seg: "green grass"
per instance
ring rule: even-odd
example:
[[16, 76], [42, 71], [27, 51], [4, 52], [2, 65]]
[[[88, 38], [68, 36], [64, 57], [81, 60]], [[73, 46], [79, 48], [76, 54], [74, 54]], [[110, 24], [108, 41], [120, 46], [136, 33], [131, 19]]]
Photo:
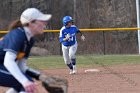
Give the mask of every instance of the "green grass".
[[[138, 55], [85, 55], [83, 56], [77, 56], [77, 61], [78, 67], [91, 67], [95, 66], [93, 67], [104, 65], [108, 65], [106, 66], [113, 65], [129, 64], [140, 64], [140, 56]], [[61, 56], [47, 56], [45, 57], [33, 57], [29, 58], [28, 66], [29, 65], [31, 67], [39, 69], [58, 68], [66, 68], [66, 65], [64, 64], [63, 57]]]

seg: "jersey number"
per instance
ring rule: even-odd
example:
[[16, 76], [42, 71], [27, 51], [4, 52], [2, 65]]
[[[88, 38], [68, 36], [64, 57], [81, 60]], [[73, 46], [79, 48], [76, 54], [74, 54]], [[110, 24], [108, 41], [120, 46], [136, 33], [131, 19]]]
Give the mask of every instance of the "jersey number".
[[72, 36], [69, 40], [69, 41], [73, 41], [74, 40]]

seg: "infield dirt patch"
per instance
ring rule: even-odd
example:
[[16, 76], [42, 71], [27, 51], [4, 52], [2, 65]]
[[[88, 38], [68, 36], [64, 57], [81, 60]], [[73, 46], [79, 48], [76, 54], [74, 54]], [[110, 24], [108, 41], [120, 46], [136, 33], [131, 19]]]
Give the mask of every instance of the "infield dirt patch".
[[[101, 67], [100, 67], [95, 68], [100, 70], [100, 72], [89, 72], [85, 73], [85, 70], [88, 69], [96, 69], [94, 68], [78, 68], [78, 73], [74, 75], [69, 75], [69, 73], [68, 69], [48, 69], [44, 71], [47, 74], [51, 74], [55, 76], [55, 75], [60, 77], [68, 79], [69, 85], [68, 93], [140, 93], [140, 65], [117, 65], [119, 66]], [[38, 82], [39, 86], [38, 87], [38, 93], [48, 93], [41, 87], [41, 83], [39, 82]], [[4, 92], [7, 88], [0, 87], [0, 93], [4, 93]]]

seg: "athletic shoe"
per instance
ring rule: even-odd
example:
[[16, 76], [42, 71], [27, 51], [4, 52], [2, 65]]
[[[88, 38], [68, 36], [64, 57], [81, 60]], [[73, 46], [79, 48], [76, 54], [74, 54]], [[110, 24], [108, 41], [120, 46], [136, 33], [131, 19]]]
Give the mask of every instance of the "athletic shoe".
[[76, 65], [73, 65], [73, 74], [77, 74], [75, 73], [77, 72]]
[[70, 70], [70, 74], [76, 74], [77, 70], [76, 71], [76, 66], [73, 66], [73, 70]]
[[69, 74], [73, 74], [73, 69], [72, 71], [71, 69]]

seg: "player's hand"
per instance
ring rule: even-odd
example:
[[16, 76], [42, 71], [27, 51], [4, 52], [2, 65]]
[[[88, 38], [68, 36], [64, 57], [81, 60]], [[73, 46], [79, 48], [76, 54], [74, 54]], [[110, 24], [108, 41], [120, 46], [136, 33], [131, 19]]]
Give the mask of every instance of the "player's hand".
[[70, 34], [67, 34], [66, 37], [68, 40], [70, 38]]
[[85, 36], [83, 34], [81, 37], [82, 42], [83, 41], [85, 41]]
[[38, 85], [33, 82], [29, 81], [25, 83], [24, 86], [26, 92], [29, 93], [35, 93], [36, 89], [37, 90], [36, 86]]

